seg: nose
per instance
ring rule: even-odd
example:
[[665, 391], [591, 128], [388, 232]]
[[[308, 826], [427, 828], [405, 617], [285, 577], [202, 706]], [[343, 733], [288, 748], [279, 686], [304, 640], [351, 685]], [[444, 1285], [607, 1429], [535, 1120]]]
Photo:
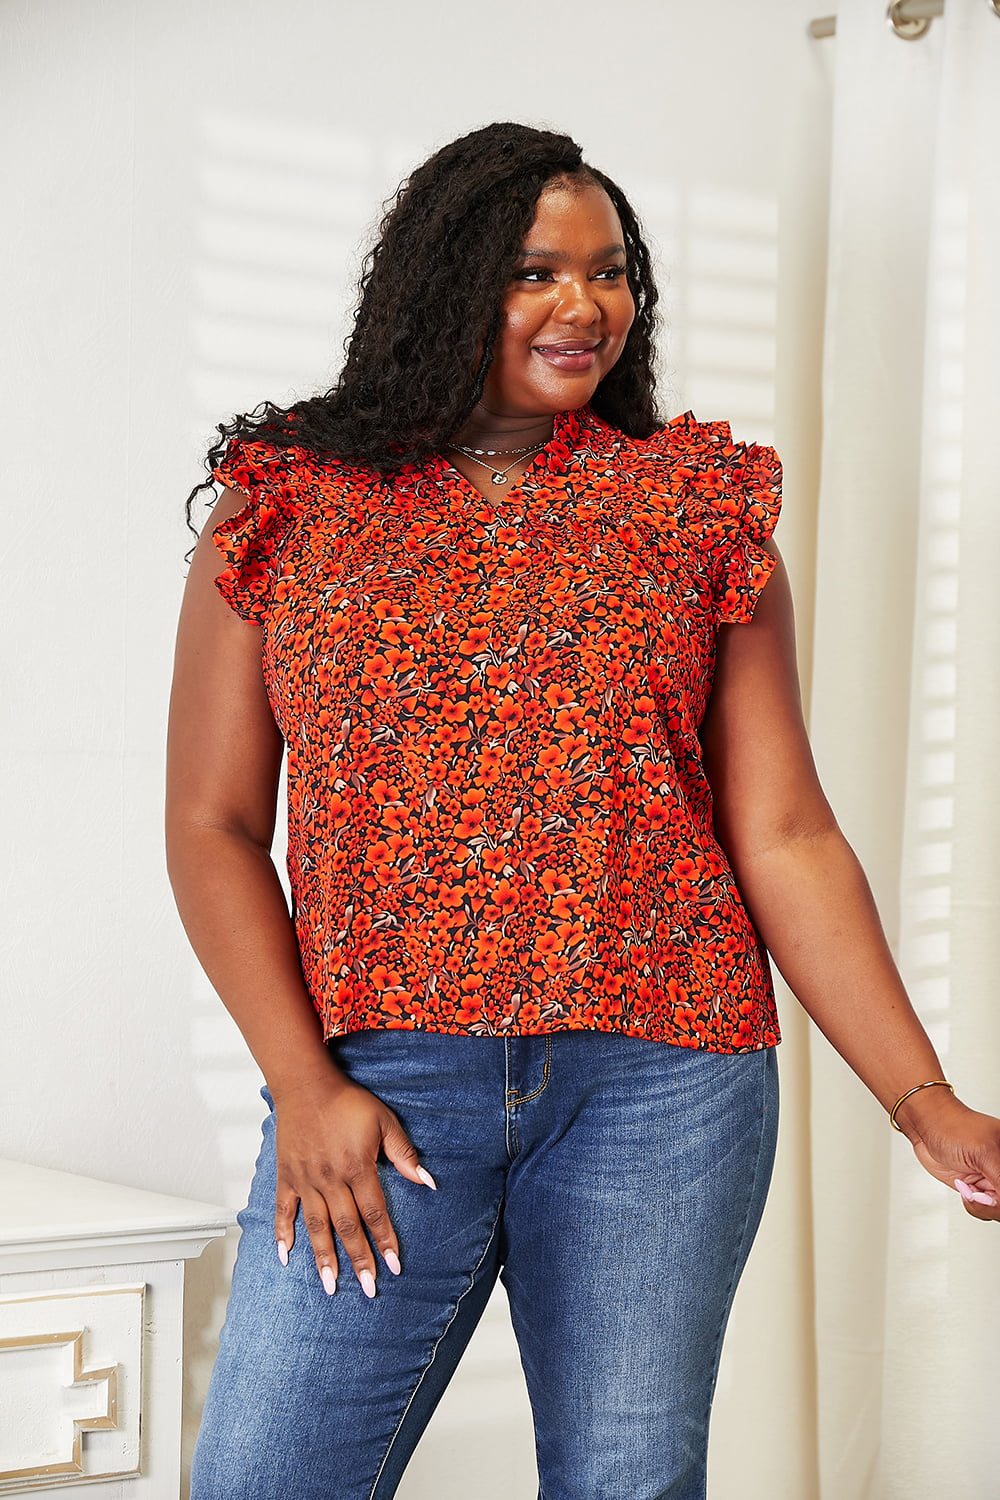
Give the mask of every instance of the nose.
[[556, 321], [581, 327], [589, 327], [601, 318], [601, 308], [594, 295], [589, 278], [574, 278], [561, 284], [559, 301], [554, 315]]

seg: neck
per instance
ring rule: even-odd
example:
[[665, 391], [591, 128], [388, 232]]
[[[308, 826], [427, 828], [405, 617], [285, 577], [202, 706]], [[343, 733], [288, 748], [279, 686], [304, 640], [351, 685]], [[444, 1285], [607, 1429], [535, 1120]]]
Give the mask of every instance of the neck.
[[453, 440], [465, 446], [485, 447], [501, 451], [506, 444], [509, 448], [519, 448], [535, 444], [543, 444], [549, 441], [553, 432], [553, 419], [551, 415], [512, 415], [490, 410], [480, 402]]

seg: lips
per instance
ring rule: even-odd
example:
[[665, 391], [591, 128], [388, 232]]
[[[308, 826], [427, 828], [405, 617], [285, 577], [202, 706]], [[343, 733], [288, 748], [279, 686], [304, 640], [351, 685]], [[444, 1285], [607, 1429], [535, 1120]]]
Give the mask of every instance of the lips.
[[569, 372], [590, 370], [596, 359], [601, 340], [563, 340], [533, 346], [533, 352], [552, 366]]

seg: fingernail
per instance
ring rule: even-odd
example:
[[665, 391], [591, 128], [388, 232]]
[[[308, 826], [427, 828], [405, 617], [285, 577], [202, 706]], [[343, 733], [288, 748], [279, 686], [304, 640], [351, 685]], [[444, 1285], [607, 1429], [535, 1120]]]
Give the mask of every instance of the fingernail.
[[383, 1257], [387, 1266], [391, 1273], [397, 1276], [401, 1274], [401, 1264], [397, 1254], [393, 1251], [388, 1249], [383, 1252]]
[[431, 1174], [422, 1166], [418, 1166], [416, 1170], [416, 1174], [420, 1181], [435, 1191], [437, 1190], [437, 1186]]
[[374, 1276], [369, 1270], [364, 1270], [359, 1273], [360, 1284], [366, 1296], [370, 1298], [374, 1298], [376, 1294], [376, 1288]]
[[964, 1180], [956, 1179], [955, 1186], [967, 1202], [973, 1202], [985, 1206], [997, 1206], [997, 1200], [993, 1195], [973, 1190]]
[[287, 1266], [289, 1257], [288, 1248], [285, 1242], [279, 1240], [277, 1243], [277, 1252], [279, 1260], [282, 1266]]
[[329, 1266], [323, 1266], [320, 1272], [321, 1281], [327, 1294], [331, 1295], [336, 1291], [337, 1279], [333, 1269]]

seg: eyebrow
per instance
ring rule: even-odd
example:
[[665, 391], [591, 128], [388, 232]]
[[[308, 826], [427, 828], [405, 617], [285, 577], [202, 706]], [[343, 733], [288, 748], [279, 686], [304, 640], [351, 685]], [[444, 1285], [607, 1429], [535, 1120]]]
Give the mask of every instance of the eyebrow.
[[[560, 252], [552, 250], [540, 249], [526, 249], [521, 250], [521, 259], [534, 258], [558, 261], [569, 258]], [[619, 243], [615, 243], [604, 248], [595, 253], [592, 259], [597, 260], [607, 259], [615, 254], [625, 254], [625, 247]]]

